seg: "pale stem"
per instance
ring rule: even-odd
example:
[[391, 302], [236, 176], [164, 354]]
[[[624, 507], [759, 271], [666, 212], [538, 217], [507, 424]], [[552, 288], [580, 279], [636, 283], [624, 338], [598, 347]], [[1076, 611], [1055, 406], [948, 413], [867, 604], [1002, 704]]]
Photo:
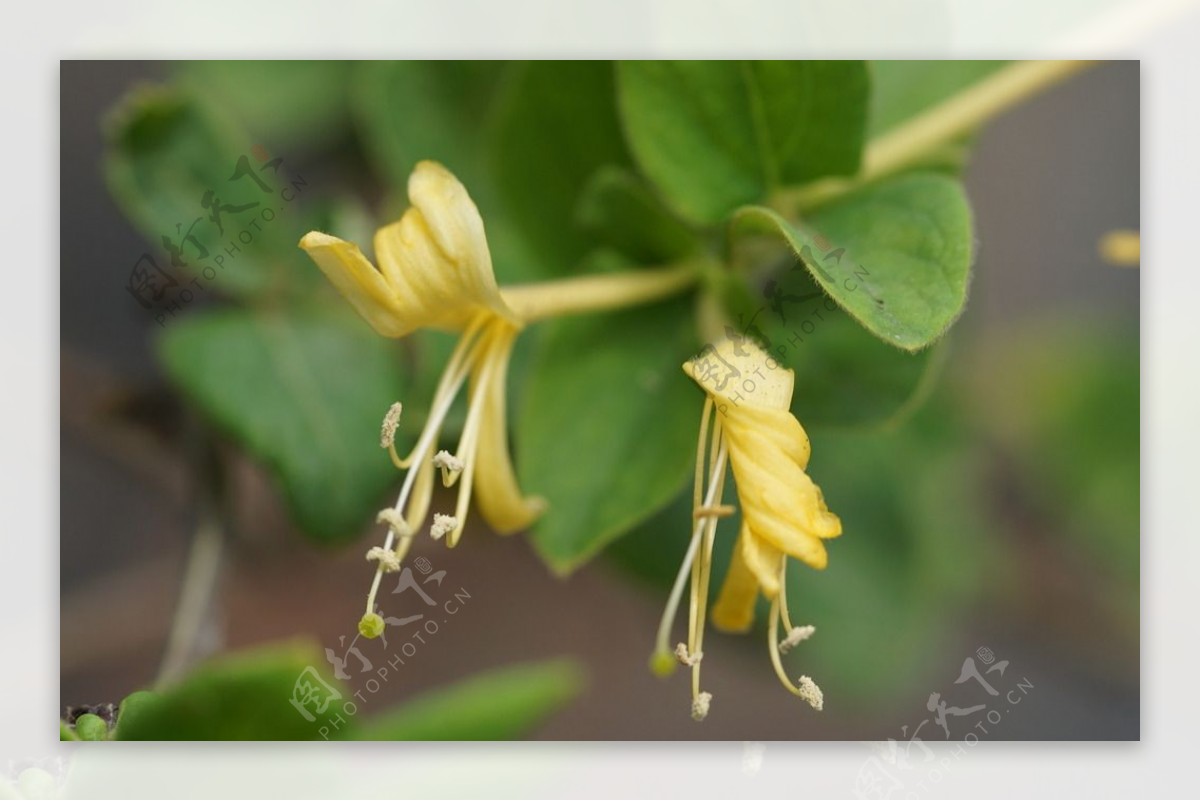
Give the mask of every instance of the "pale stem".
[[204, 624], [207, 610], [212, 598], [212, 592], [219, 575], [223, 549], [221, 528], [215, 517], [206, 515], [198, 525], [190, 548], [177, 606], [162, 663], [155, 684], [159, 686], [167, 685], [180, 678], [194, 657], [197, 637]]
[[1030, 96], [1041, 91], [1089, 66], [1091, 61], [1044, 60], [1014, 63], [872, 140], [866, 148], [860, 173], [851, 179], [825, 179], [800, 188], [780, 191], [777, 204], [790, 209], [807, 210], [822, 205], [864, 184], [875, 181], [914, 165], [933, 150], [973, 131], [985, 122]]
[[630, 271], [605, 275], [582, 276], [539, 283], [505, 287], [501, 289], [502, 298], [521, 320], [528, 323], [556, 316], [609, 311], [669, 298], [697, 282], [700, 268], [692, 263], [673, 267]]

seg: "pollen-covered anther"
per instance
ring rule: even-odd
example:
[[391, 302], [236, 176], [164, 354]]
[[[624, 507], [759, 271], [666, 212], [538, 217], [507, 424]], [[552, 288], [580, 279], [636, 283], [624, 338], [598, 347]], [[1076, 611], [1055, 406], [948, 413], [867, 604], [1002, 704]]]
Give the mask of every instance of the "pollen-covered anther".
[[399, 401], [392, 404], [385, 416], [381, 427], [380, 442], [381, 447], [385, 449], [393, 446], [398, 425], [402, 410], [402, 405]]
[[434, 467], [441, 470], [443, 485], [447, 487], [451, 486], [464, 469], [465, 466], [463, 460], [456, 456], [445, 450], [439, 450], [432, 459]]
[[433, 539], [439, 540], [458, 526], [458, 520], [455, 516], [442, 514], [435, 514], [430, 533]]
[[705, 692], [701, 692], [693, 698], [691, 714], [694, 721], [700, 722], [704, 720], [708, 714], [712, 698], [711, 693]]
[[674, 653], [677, 660], [680, 664], [690, 667], [692, 667], [700, 663], [703, 657], [703, 652], [698, 652], [694, 654], [690, 653], [686, 644], [681, 642], [676, 647]]
[[368, 561], [377, 561], [385, 573], [395, 572], [399, 570], [401, 565], [400, 558], [394, 550], [377, 546], [369, 549], [366, 555]]
[[408, 524], [401, 513], [395, 508], [390, 507], [382, 510], [378, 513], [376, 520], [379, 523], [386, 523], [392, 532], [398, 537], [407, 537], [411, 536], [412, 532]]
[[698, 520], [704, 518], [724, 518], [732, 516], [736, 511], [736, 507], [729, 505], [716, 505], [712, 506], [699, 506], [694, 509], [693, 514], [693, 519]]
[[808, 676], [800, 676], [798, 680], [798, 693], [799, 697], [806, 701], [815, 710], [820, 712], [823, 708], [823, 693], [817, 684]]
[[779, 647], [780, 652], [785, 654], [792, 648], [810, 638], [815, 632], [815, 627], [810, 625], [793, 627], [786, 638], [780, 642]]

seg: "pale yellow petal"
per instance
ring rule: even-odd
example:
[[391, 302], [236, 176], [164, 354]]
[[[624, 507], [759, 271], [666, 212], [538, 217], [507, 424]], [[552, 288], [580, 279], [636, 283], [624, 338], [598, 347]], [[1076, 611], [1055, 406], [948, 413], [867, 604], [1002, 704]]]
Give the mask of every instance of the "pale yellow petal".
[[496, 337], [488, 346], [491, 351], [484, 358], [497, 360], [490, 384], [485, 390], [476, 456], [477, 462], [476, 473], [475, 498], [480, 514], [496, 533], [507, 534], [525, 529], [539, 518], [547, 505], [541, 497], [524, 496], [519, 487], [510, 457], [507, 434], [506, 397], [506, 375], [516, 329], [500, 323], [492, 323], [499, 328], [498, 333], [487, 335]]
[[747, 563], [743, 553], [742, 544], [750, 538], [744, 526], [733, 549], [732, 559], [717, 599], [710, 612], [710, 619], [714, 627], [719, 630], [732, 633], [741, 633], [749, 630], [753, 622], [759, 587], [759, 582]]
[[400, 309], [397, 297], [379, 272], [354, 244], [323, 233], [313, 231], [305, 235], [299, 244], [309, 255], [331, 282], [379, 334], [390, 337], [404, 336], [413, 329], [399, 314]]
[[683, 365], [683, 371], [717, 401], [718, 409], [756, 408], [786, 409], [790, 406], [794, 385], [794, 373], [777, 362], [751, 339], [742, 337], [736, 340], [726, 337], [714, 345], [709, 346]]

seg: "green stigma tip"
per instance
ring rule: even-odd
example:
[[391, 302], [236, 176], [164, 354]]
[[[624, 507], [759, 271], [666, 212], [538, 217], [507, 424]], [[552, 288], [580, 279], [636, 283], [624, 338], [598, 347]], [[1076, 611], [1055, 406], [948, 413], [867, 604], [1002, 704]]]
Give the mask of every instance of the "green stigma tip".
[[373, 639], [379, 637], [383, 632], [385, 628], [385, 624], [383, 618], [379, 615], [375, 613], [366, 613], [361, 619], [358, 625], [358, 629], [361, 635], [369, 639]]
[[677, 661], [673, 655], [667, 652], [657, 651], [652, 656], [650, 660], [650, 667], [652, 672], [659, 677], [666, 677], [671, 675], [674, 671], [677, 665]]

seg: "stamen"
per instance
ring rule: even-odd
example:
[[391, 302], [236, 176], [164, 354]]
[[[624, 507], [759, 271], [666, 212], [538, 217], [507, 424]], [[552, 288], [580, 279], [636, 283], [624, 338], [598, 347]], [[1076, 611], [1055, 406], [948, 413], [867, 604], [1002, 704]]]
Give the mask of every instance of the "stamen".
[[382, 510], [377, 514], [376, 523], [386, 523], [389, 528], [389, 534], [402, 538], [406, 538], [412, 536], [412, 531], [407, 522], [398, 510], [393, 507], [389, 507]]
[[433, 459], [433, 466], [441, 470], [442, 479], [444, 487], [451, 487], [464, 469], [464, 464], [461, 459], [445, 450], [439, 450]]
[[770, 655], [773, 667], [780, 682], [788, 691], [809, 703], [815, 710], [820, 711], [823, 707], [823, 696], [820, 690], [809, 677], [803, 676], [799, 678], [800, 686], [793, 685], [784, 670], [781, 659], [778, 637], [778, 628], [780, 620], [780, 598], [778, 595], [772, 602], [770, 614], [770, 624], [768, 628], [768, 642]]
[[[671, 626], [676, 617], [686, 581], [692, 571], [696, 556], [699, 551], [704, 531], [704, 523], [698, 520], [695, 524], [691, 541], [676, 577], [657, 631], [655, 650], [651, 660], [651, 666], [657, 675], [667, 675], [674, 666], [669, 643]], [[705, 405], [697, 448], [697, 475], [695, 491], [695, 506], [711, 506], [717, 498], [718, 488], [715, 481], [710, 481], [706, 497], [702, 499], [703, 489], [703, 465], [708, 443], [709, 422], [713, 405], [709, 398]], [[718, 462], [714, 465], [713, 475], [724, 473], [726, 455], [722, 447]]]
[[397, 572], [400, 568], [400, 560], [395, 551], [376, 546], [369, 549], [366, 555], [367, 561], [375, 561], [379, 563], [379, 567], [386, 573]]
[[675, 651], [675, 655], [678, 662], [683, 665], [691, 667], [698, 665], [703, 657], [703, 653], [690, 653], [686, 644], [681, 642], [677, 644]]
[[799, 690], [797, 694], [803, 699], [808, 702], [813, 709], [817, 711], [822, 711], [823, 707], [823, 694], [821, 690], [811, 678], [807, 676], [799, 676]]
[[393, 448], [397, 428], [402, 411], [402, 405], [399, 401], [392, 404], [385, 416], [381, 428], [381, 434], [380, 443], [383, 448]]
[[693, 697], [691, 714], [694, 721], [700, 722], [704, 720], [708, 714], [712, 698], [711, 693], [706, 692], [702, 692]]
[[458, 521], [456, 517], [449, 515], [439, 514], [435, 514], [430, 533], [433, 539], [438, 540], [453, 530], [458, 526]]
[[806, 625], [799, 627], [793, 627], [786, 638], [779, 645], [781, 654], [786, 654], [792, 648], [810, 638], [815, 632], [815, 627], [811, 625]]

